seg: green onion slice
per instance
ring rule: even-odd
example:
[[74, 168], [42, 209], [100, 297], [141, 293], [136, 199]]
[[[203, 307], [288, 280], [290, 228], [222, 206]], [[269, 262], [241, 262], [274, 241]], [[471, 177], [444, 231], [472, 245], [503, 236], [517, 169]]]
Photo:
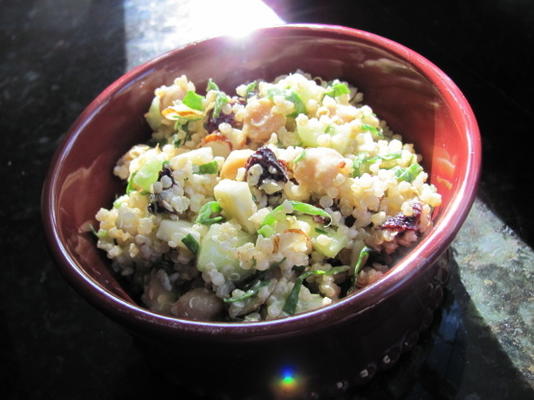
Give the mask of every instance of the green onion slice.
[[188, 91], [182, 100], [183, 104], [184, 104], [192, 109], [202, 111], [203, 109], [204, 96], [199, 95], [193, 91]]
[[413, 164], [407, 168], [400, 168], [395, 171], [396, 178], [400, 181], [406, 181], [411, 183], [419, 174], [424, 169], [418, 163], [414, 163], [416, 164]]
[[252, 81], [254, 82], [250, 82], [246, 87], [245, 92], [245, 97], [247, 98], [251, 96], [257, 90], [258, 82], [259, 81]]
[[367, 124], [362, 124], [361, 127], [364, 130], [369, 131], [371, 132], [373, 137], [376, 138], [380, 139], [385, 138], [381, 129]]
[[193, 166], [194, 171], [192, 171], [196, 174], [217, 174], [218, 170], [218, 164], [216, 160], [210, 162], [196, 166]]
[[333, 84], [330, 88], [325, 94], [325, 96], [336, 97], [340, 96], [344, 94], [350, 94], [350, 90], [347, 85], [348, 84], [338, 82]]
[[285, 217], [286, 213], [286, 208], [285, 204], [288, 203], [291, 205], [292, 211], [313, 216], [318, 216], [326, 218], [331, 222], [331, 217], [327, 212], [319, 208], [303, 202], [285, 200], [287, 201], [273, 209], [270, 213], [266, 215], [258, 231], [258, 233], [267, 238], [276, 232], [274, 228], [277, 223]]
[[258, 294], [259, 290], [263, 287], [269, 284], [270, 280], [257, 280], [252, 286], [251, 288], [245, 291], [245, 293], [240, 296], [236, 297], [232, 297], [223, 299], [224, 303], [232, 303], [245, 300]]
[[206, 89], [206, 91], [214, 90], [216, 91], [220, 91], [220, 90], [217, 84], [210, 78], [209, 78]]
[[195, 222], [200, 224], [209, 225], [223, 221], [225, 219], [221, 216], [214, 216], [212, 215], [217, 214], [222, 211], [222, 207], [220, 205], [217, 201], [211, 201], [204, 204], [200, 209], [197, 217]]
[[352, 278], [355, 283], [357, 280], [357, 276], [367, 261], [369, 255], [372, 250], [370, 247], [364, 246], [360, 251], [357, 261], [353, 269], [353, 276]]
[[333, 275], [339, 273], [348, 271], [350, 268], [347, 266], [340, 266], [338, 267], [334, 267], [329, 270], [315, 270], [302, 273], [296, 280], [294, 285], [285, 302], [282, 310], [288, 314], [293, 315], [296, 311], [298, 300], [299, 294], [304, 280], [313, 275]]
[[288, 89], [284, 90], [277, 87], [273, 87], [268, 90], [267, 93], [269, 99], [272, 100], [274, 96], [283, 96], [286, 100], [290, 101], [294, 104], [295, 110], [293, 113], [287, 115], [287, 117], [295, 117], [299, 114], [302, 113], [306, 114], [307, 112], [306, 108], [304, 103], [298, 94], [292, 90]]
[[195, 255], [197, 255], [199, 250], [200, 246], [197, 240], [189, 233], [181, 240], [184, 245]]

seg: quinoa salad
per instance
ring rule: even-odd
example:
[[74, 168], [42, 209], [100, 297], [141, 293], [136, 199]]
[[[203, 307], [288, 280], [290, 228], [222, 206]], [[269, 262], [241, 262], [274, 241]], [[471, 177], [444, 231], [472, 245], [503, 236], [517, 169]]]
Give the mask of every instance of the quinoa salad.
[[428, 179], [413, 144], [405, 143], [363, 101], [363, 94], [341, 80], [326, 81], [299, 71], [268, 82], [260, 80], [244, 83], [235, 89], [235, 94], [225, 93], [211, 78], [203, 92], [184, 76], [177, 77], [171, 85], [158, 88], [145, 117], [153, 132], [149, 143], [135, 145], [119, 159], [113, 171], [126, 185], [125, 193], [117, 198], [109, 209], [101, 208], [95, 216], [100, 226], [94, 230], [99, 248], [105, 251], [113, 269], [133, 298], [154, 312], [190, 320], [215, 321], [259, 321], [285, 317], [331, 304], [380, 279], [404, 250], [413, 246], [432, 226], [431, 213], [441, 202], [441, 197]]

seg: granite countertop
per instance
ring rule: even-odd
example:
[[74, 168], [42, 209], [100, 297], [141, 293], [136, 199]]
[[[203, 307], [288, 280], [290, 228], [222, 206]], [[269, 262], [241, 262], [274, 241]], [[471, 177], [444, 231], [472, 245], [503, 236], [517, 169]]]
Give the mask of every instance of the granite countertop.
[[534, 399], [534, 288], [532, 281], [534, 270], [534, 222], [533, 193], [529, 189], [532, 154], [525, 143], [533, 125], [532, 80], [533, 61], [530, 51], [534, 46], [534, 8], [521, 0], [405, 2], [371, 0], [326, 2], [314, 1], [255, 0], [231, 2], [169, 1], [38, 0], [23, 2], [1, 1], [0, 42], [2, 53], [0, 84], [3, 190], [0, 227], [5, 250], [0, 279], [0, 363], [7, 367], [0, 377], [0, 387], [10, 399], [59, 399], [156, 397], [179, 393], [185, 398], [194, 398], [194, 388], [176, 389], [151, 370], [132, 338], [121, 328], [90, 306], [67, 285], [55, 268], [44, 241], [40, 217], [40, 190], [51, 156], [72, 121], [98, 93], [127, 70], [163, 52], [193, 40], [226, 32], [242, 33], [249, 27], [287, 22], [318, 22], [351, 26], [386, 36], [420, 52], [446, 71], [467, 95], [479, 120], [484, 146], [484, 165], [478, 199], [453, 244], [453, 269], [442, 309], [413, 351], [403, 356], [397, 366], [362, 388], [339, 391], [339, 399]]

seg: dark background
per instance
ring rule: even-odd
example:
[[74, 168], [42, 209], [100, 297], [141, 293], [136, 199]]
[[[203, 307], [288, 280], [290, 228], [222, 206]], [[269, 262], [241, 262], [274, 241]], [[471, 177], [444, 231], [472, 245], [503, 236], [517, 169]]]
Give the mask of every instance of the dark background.
[[[126, 70], [124, 15], [125, 2], [97, 0], [55, 0], [17, 1], [1, 0], [0, 5], [0, 86], [1, 184], [0, 231], [4, 249], [0, 268], [0, 365], [6, 367], [0, 375], [0, 394], [15, 399], [118, 399], [144, 396], [190, 398], [193, 394], [172, 387], [150, 369], [130, 337], [119, 327], [92, 308], [67, 285], [58, 273], [47, 251], [41, 227], [40, 192], [49, 161], [62, 136], [76, 117], [97, 94]], [[533, 191], [529, 190], [534, 159], [529, 140], [533, 132], [533, 61], [534, 6], [532, 0], [495, 0], [403, 1], [385, 0], [321, 1], [273, 1], [265, 1], [287, 22], [316, 22], [345, 25], [373, 32], [397, 41], [423, 54], [445, 71], [459, 86], [473, 106], [482, 132], [484, 162], [479, 197], [530, 246], [534, 243]], [[364, 388], [339, 396], [348, 399], [468, 399], [534, 398], [525, 379], [491, 338], [478, 343], [470, 341], [470, 334], [485, 332], [484, 322], [463, 318], [462, 308], [469, 304], [469, 296], [454, 278], [450, 284], [444, 308], [431, 329], [412, 353], [403, 357], [399, 365]]]

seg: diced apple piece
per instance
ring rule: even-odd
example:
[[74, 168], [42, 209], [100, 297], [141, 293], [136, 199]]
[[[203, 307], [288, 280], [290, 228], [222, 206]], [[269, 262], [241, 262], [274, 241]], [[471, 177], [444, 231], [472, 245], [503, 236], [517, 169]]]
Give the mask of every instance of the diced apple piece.
[[240, 225], [249, 233], [254, 233], [255, 229], [254, 224], [248, 220], [257, 210], [257, 207], [253, 200], [252, 194], [248, 185], [246, 182], [240, 182], [227, 179], [222, 179], [214, 188], [214, 196], [221, 206], [229, 219], [235, 218]]

